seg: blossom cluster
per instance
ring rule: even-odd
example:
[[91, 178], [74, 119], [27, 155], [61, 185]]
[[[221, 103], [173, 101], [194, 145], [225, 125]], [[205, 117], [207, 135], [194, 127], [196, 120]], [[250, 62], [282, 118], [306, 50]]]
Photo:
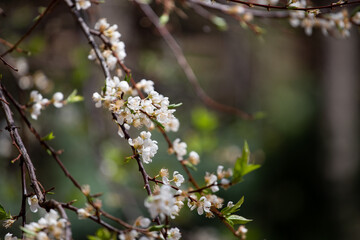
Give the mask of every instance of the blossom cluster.
[[140, 136], [134, 139], [129, 139], [128, 141], [129, 145], [133, 146], [142, 157], [142, 159], [145, 163], [149, 163], [153, 160], [152, 159], [157, 152], [158, 149], [157, 142], [151, 139], [151, 133], [149, 132], [141, 131]]
[[60, 92], [56, 92], [53, 96], [51, 100], [48, 99], [43, 97], [41, 93], [40, 94], [37, 90], [33, 90], [30, 94], [30, 97], [29, 104], [31, 107], [30, 111], [31, 115], [32, 118], [36, 120], [41, 113], [41, 110], [47, 107], [48, 105], [53, 104], [56, 108], [60, 108], [63, 107], [64, 103], [63, 99], [64, 95]]
[[204, 178], [206, 185], [209, 186], [213, 193], [219, 191], [218, 182], [216, 181], [220, 180], [220, 184], [225, 188], [229, 187], [229, 184], [232, 182], [227, 178], [230, 178], [233, 174], [232, 170], [230, 167], [228, 170], [224, 171], [224, 167], [221, 165], [219, 165], [217, 169], [217, 174], [215, 175], [216, 174], [206, 172], [206, 174]]
[[[154, 85], [153, 81], [143, 79], [136, 85], [136, 89], [129, 86], [127, 81], [122, 81], [116, 76], [111, 79], [106, 79], [106, 86], [104, 91], [102, 94], [96, 93], [93, 94], [93, 99], [97, 108], [103, 106], [116, 115], [118, 123], [126, 129], [129, 129], [131, 125], [137, 128], [144, 126], [151, 131], [154, 128], [156, 124], [164, 128], [165, 131], [178, 131], [179, 125], [179, 121], [173, 114], [176, 110], [171, 108], [169, 99], [155, 91], [153, 85]], [[143, 160], [146, 164], [151, 162], [158, 149], [157, 142], [150, 139], [152, 133], [144, 131], [142, 131], [139, 137], [128, 140], [129, 144], [135, 148], [142, 157]], [[148, 96], [143, 99], [138, 96], [137, 90], [145, 92]], [[118, 134], [122, 137], [124, 137], [124, 130], [119, 126]]]
[[[29, 224], [25, 224], [23, 230], [25, 235], [25, 239], [30, 240], [42, 240], [57, 239], [55, 240], [65, 239], [65, 231], [64, 231], [66, 224], [66, 220], [59, 217], [59, 215], [56, 210], [51, 209], [45, 216], [39, 219], [38, 222], [32, 222]], [[4, 240], [17, 240], [17, 237], [13, 237], [11, 233], [7, 233]]]
[[[120, 233], [118, 237], [119, 237], [120, 240], [133, 240], [137, 239], [144, 240], [154, 240], [159, 238], [159, 237], [158, 233], [154, 231], [152, 232], [146, 232], [140, 233], [134, 229], [132, 230]], [[136, 219], [134, 225], [132, 226], [139, 228], [146, 228], [150, 226], [151, 220], [148, 218], [146, 218], [141, 216]]]
[[[181, 190], [174, 194], [170, 185], [163, 185], [160, 187], [156, 186], [155, 191], [154, 189], [153, 195], [149, 196], [145, 201], [144, 205], [147, 207], [151, 217], [154, 218], [158, 216], [163, 220], [167, 215], [173, 219], [178, 215], [183, 205], [181, 194]], [[174, 197], [174, 195], [179, 195], [179, 197]]]
[[216, 209], [222, 208], [223, 204], [223, 199], [213, 194], [208, 194], [204, 196], [201, 196], [198, 200], [198, 196], [194, 194], [191, 194], [189, 199], [188, 200], [187, 204], [191, 211], [195, 209], [196, 207], [198, 215], [201, 215], [205, 213], [205, 216], [210, 218], [214, 217], [214, 215], [211, 211], [211, 207], [218, 208]]
[[64, 239], [64, 229], [66, 225], [66, 220], [59, 217], [59, 215], [55, 210], [51, 209], [49, 213], [46, 213], [44, 217], [40, 218], [38, 222], [33, 222], [24, 226], [25, 230], [27, 230], [26, 232], [36, 233], [35, 236], [31, 234], [27, 234], [30, 236], [26, 236], [30, 239]]
[[177, 187], [180, 187], [181, 185], [185, 180], [183, 176], [178, 171], [174, 171], [173, 173], [173, 177], [170, 181], [169, 176], [169, 174], [168, 169], [162, 168], [159, 173], [160, 178], [161, 177], [164, 184], [168, 185], [171, 183], [169, 182], [174, 182]]
[[[117, 64], [118, 58], [122, 63], [126, 57], [125, 46], [124, 42], [120, 41], [121, 34], [117, 31], [118, 27], [116, 24], [110, 25], [105, 18], [101, 18], [101, 19], [97, 21], [94, 28], [102, 34], [109, 39], [111, 47], [107, 46], [104, 44], [100, 45], [100, 49], [108, 67], [113, 70]], [[94, 50], [92, 49], [88, 57], [89, 60], [96, 60], [97, 58]]]
[[[326, 37], [329, 33], [341, 37], [347, 37], [350, 35], [350, 31], [352, 24], [352, 22], [356, 24], [360, 24], [360, 12], [358, 12], [351, 17], [346, 9], [335, 13], [331, 13], [320, 15], [320, 10], [318, 9], [308, 11], [302, 11], [298, 10], [290, 11], [290, 18], [289, 20], [292, 27], [300, 27], [304, 28], [306, 34], [311, 35], [314, 27], [320, 28], [323, 33]], [[305, 0], [294, 1], [290, 0], [289, 5], [290, 8], [302, 8], [309, 7]]]

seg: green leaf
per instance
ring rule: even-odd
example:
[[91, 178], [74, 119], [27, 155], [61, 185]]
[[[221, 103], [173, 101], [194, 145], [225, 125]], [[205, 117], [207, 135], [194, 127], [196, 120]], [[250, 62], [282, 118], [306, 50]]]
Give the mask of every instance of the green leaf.
[[101, 228], [96, 231], [95, 236], [87, 236], [88, 240], [116, 240], [116, 235], [115, 233], [111, 233], [110, 231], [104, 228]]
[[244, 176], [249, 173], [255, 170], [261, 166], [262, 165], [254, 164], [250, 164], [248, 163], [250, 159], [250, 151], [247, 142], [245, 141], [242, 153], [242, 156], [238, 158], [235, 164], [234, 168], [234, 172], [232, 182], [235, 183], [242, 181], [243, 177]]
[[10, 219], [11, 217], [10, 211], [8, 214], [5, 210], [4, 208], [0, 203], [0, 220]]
[[159, 122], [155, 119], [151, 119], [155, 124], [163, 129], [165, 129], [165, 127]]
[[242, 197], [234, 206], [230, 207], [226, 207], [221, 210], [221, 213], [225, 216], [229, 215], [233, 213], [237, 212], [243, 203], [244, 201], [244, 197]]
[[218, 29], [222, 31], [228, 30], [227, 29], [228, 27], [226, 22], [223, 18], [216, 16], [215, 16], [211, 18], [212, 23], [217, 26]]
[[233, 225], [238, 224], [245, 224], [253, 220], [249, 219], [247, 219], [241, 216], [237, 215], [231, 215], [227, 217], [226, 218], [226, 219], [229, 224], [233, 226]]
[[20, 225], [20, 229], [28, 235], [35, 236], [36, 236], [36, 233], [28, 229], [21, 226]]
[[150, 231], [159, 231], [167, 226], [164, 224], [160, 225], [155, 225], [150, 227], [149, 230]]
[[48, 154], [48, 155], [52, 156], [52, 152], [48, 149], [46, 149], [46, 151]]
[[129, 84], [131, 81], [132, 74], [131, 76], [131, 74], [129, 75], [125, 75], [124, 81], [127, 81]]
[[159, 18], [159, 22], [161, 26], [164, 26], [169, 20], [169, 15], [168, 14], [164, 14]]
[[176, 104], [170, 104], [168, 107], [168, 109], [174, 109], [182, 105], [182, 103], [178, 103]]
[[77, 95], [77, 90], [75, 89], [68, 97], [66, 100], [67, 103], [72, 103], [76, 102], [83, 101], [83, 97], [79, 95]]
[[197, 171], [197, 169], [193, 164], [188, 161], [187, 162], [186, 160], [185, 165], [195, 171]]
[[55, 138], [55, 135], [54, 137], [53, 132], [50, 132], [49, 134], [44, 137], [41, 138], [42, 141], [49, 141]]

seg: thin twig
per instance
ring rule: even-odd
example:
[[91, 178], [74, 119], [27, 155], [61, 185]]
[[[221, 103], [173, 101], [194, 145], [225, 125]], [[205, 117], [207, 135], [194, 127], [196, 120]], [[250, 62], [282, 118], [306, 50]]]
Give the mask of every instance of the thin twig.
[[307, 7], [293, 8], [286, 5], [287, 6], [279, 6], [267, 4], [262, 4], [251, 2], [244, 1], [240, 0], [229, 0], [227, 1], [238, 3], [249, 6], [249, 7], [253, 7], [255, 6], [265, 8], [268, 10], [273, 9], [282, 10], [286, 10], [295, 11], [293, 10], [307, 11], [319, 9], [331, 9], [331, 10], [338, 7], [341, 7], [360, 3], [360, 0], [354, 1], [340, 1], [337, 3], [333, 3], [329, 5], [324, 5], [313, 7]]
[[[14, 47], [14, 44], [11, 43], [2, 38], [0, 38], [0, 43], [11, 48]], [[29, 54], [30, 52], [25, 50], [18, 47], [17, 46], [15, 50], [20, 53], [22, 53]]]
[[2, 61], [4, 65], [8, 66], [10, 68], [15, 71], [18, 71], [18, 69], [9, 64], [2, 56], [0, 56], [0, 60]]
[[[8, 126], [7, 130], [8, 130], [11, 136], [15, 141], [21, 150], [21, 153], [26, 165], [29, 175], [31, 183], [32, 186], [37, 196], [40, 203], [44, 201], [45, 197], [42, 192], [41, 190], [36, 176], [35, 169], [22, 140], [19, 133], [17, 128], [15, 127], [15, 123], [13, 117], [12, 118], [12, 113], [8, 105], [3, 102], [0, 103], [2, 103], [2, 107], [5, 113], [5, 115]], [[3, 87], [1, 83], [0, 88], [0, 98], [6, 100], [6, 99], [3, 92]]]
[[19, 214], [22, 218], [22, 227], [24, 227], [26, 223], [26, 200], [27, 196], [26, 181], [26, 172], [25, 174], [26, 169], [24, 164], [24, 160], [22, 158], [20, 161], [21, 178], [22, 190], [22, 194], [21, 209]]
[[64, 0], [70, 9], [72, 13], [76, 19], [82, 30], [86, 38], [88, 39], [89, 43], [94, 50], [97, 57], [100, 62], [101, 67], [106, 78], [111, 78], [111, 75], [103, 56], [102, 55], [98, 46], [90, 32], [90, 28], [89, 27], [84, 20], [79, 12], [74, 5], [71, 0]]
[[[29, 129], [44, 148], [51, 153], [51, 155], [55, 160], [62, 170], [64, 172], [65, 176], [69, 178], [75, 187], [77, 187], [82, 193], [82, 189], [81, 186], [77, 181], [70, 173], [62, 162], [58, 155], [58, 152], [53, 149], [47, 142], [42, 139], [40, 135], [37, 131], [32, 125], [26, 115], [22, 107], [4, 87], [3, 86], [3, 90], [6, 95], [14, 105], [17, 110], [25, 123]], [[137, 229], [132, 226], [128, 224], [124, 221], [100, 209], [99, 208], [99, 212], [106, 217], [112, 220], [117, 222], [127, 228], [134, 229], [141, 231], [140, 229]], [[93, 202], [91, 201], [87, 198], [88, 202], [93, 206]]]
[[[99, 224], [104, 227], [113, 232], [115, 232], [119, 234], [124, 232], [114, 227], [107, 223], [102, 220], [99, 221], [97, 217], [95, 216], [91, 216], [88, 218], [95, 222]], [[70, 210], [76, 213], [79, 209], [67, 203], [61, 203], [62, 207]]]
[[3, 57], [9, 53], [10, 53], [17, 48], [18, 45], [27, 37], [31, 34], [31, 33], [38, 25], [47, 13], [49, 13], [52, 9], [58, 2], [58, 0], [52, 0], [49, 5], [45, 10], [44, 12], [39, 15], [37, 20], [36, 21], [32, 26], [17, 42], [9, 49], [2, 54], [1, 53], [1, 57]]
[[200, 5], [223, 12], [223, 13], [233, 15], [237, 14], [238, 15], [242, 15], [247, 12], [251, 13], [252, 15], [256, 17], [267, 18], [285, 18], [289, 16], [289, 12], [285, 11], [267, 11], [250, 8], [244, 8], [244, 13], [238, 12], [236, 10], [237, 5], [228, 5], [213, 1], [209, 2], [201, 0], [187, 0], [187, 1], [190, 5], [193, 4]]
[[158, 17], [152, 9], [148, 4], [144, 4], [137, 0], [135, 0], [136, 3], [157, 29], [160, 34], [168, 45], [172, 51], [179, 65], [183, 70], [187, 78], [194, 88], [198, 96], [206, 105], [219, 111], [225, 112], [236, 115], [244, 119], [248, 120], [252, 120], [253, 116], [241, 110], [231, 106], [225, 105], [216, 101], [207, 95], [200, 85], [196, 76], [193, 70], [187, 61], [181, 48], [173, 37], [169, 32], [165, 26], [161, 25]]
[[3, 91], [10, 100], [14, 105], [17, 110], [25, 123], [29, 129], [34, 135], [41, 145], [50, 152], [52, 156], [61, 168], [66, 176], [67, 177], [71, 180], [74, 185], [80, 190], [81, 190], [81, 185], [74, 179], [70, 173], [66, 168], [58, 156], [59, 153], [52, 148], [46, 141], [44, 141], [40, 135], [32, 125], [28, 118], [27, 118], [25, 113], [22, 107], [6, 89], [3, 85], [2, 87]]

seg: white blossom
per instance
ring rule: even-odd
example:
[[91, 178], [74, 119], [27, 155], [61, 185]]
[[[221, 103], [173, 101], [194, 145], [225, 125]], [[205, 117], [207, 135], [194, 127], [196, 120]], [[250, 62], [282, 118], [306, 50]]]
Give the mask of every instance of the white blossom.
[[136, 87], [141, 90], [145, 90], [143, 91], [148, 94], [153, 91], [154, 91], [154, 86], [153, 88], [154, 82], [150, 80], [142, 79], [141, 81], [136, 84]]
[[46, 233], [42, 231], [40, 232], [38, 232], [36, 236], [36, 239], [39, 240], [50, 240], [50, 239]]
[[84, 10], [88, 9], [91, 5], [91, 2], [88, 0], [76, 0], [76, 6], [77, 10], [83, 9]]
[[211, 202], [207, 200], [208, 199], [204, 196], [202, 196], [197, 203], [197, 211], [199, 215], [201, 215], [205, 212], [210, 212]]
[[64, 229], [66, 225], [66, 220], [64, 219], [59, 218], [59, 214], [54, 210], [52, 208], [47, 214], [46, 212], [45, 216], [39, 219], [38, 222], [32, 222], [24, 226], [25, 230], [23, 231], [25, 232], [29, 231], [35, 233], [36, 235], [29, 235], [28, 234], [26, 239], [37, 240], [61, 239], [64, 239], [65, 236]]
[[18, 238], [17, 237], [13, 237], [11, 233], [7, 233], [5, 236], [4, 240], [17, 240]]
[[179, 187], [181, 186], [181, 185], [184, 181], [185, 180], [183, 176], [179, 173], [177, 172], [179, 171], [174, 171], [173, 176], [173, 180], [178, 188]]
[[178, 137], [173, 143], [173, 148], [176, 154], [179, 161], [183, 160], [183, 156], [186, 155], [187, 152], [186, 147], [187, 149], [187, 144], [184, 142], [180, 142], [180, 140]]
[[86, 209], [82, 208], [81, 208], [77, 210], [77, 212], [79, 219], [84, 219], [90, 217], [91, 215]]
[[54, 106], [58, 108], [61, 108], [63, 105], [62, 101], [64, 97], [63, 93], [59, 92], [56, 92], [53, 96], [52, 101]]
[[145, 201], [144, 205], [148, 208], [151, 218], [154, 218], [159, 215], [162, 219], [166, 216], [172, 216], [178, 210], [176, 207], [175, 202], [176, 200], [173, 195], [171, 191], [171, 187], [168, 185], [163, 185], [158, 191], [154, 191], [154, 194], [148, 197]]
[[205, 182], [207, 186], [213, 185], [209, 188], [213, 191], [211, 192], [215, 192], [219, 191], [219, 187], [217, 185], [217, 176], [213, 174], [211, 174], [207, 172], [204, 178], [205, 178]]
[[193, 151], [192, 150], [189, 154], [189, 160], [191, 164], [195, 165], [199, 164], [200, 160], [200, 158], [197, 152]]
[[167, 233], [168, 233], [167, 239], [170, 240], [179, 240], [181, 238], [181, 234], [179, 229], [177, 228], [172, 228], [170, 229], [169, 229]]
[[137, 218], [134, 225], [138, 227], [146, 228], [150, 225], [151, 221], [149, 218], [146, 218], [141, 216]]
[[129, 145], [133, 146], [138, 152], [141, 155], [142, 159], [145, 163], [149, 163], [152, 162], [152, 159], [157, 152], [158, 148], [157, 143], [157, 141], [151, 140], [151, 134], [152, 133], [143, 131], [139, 134], [141, 135], [135, 139], [131, 139], [131, 137], [128, 141]]
[[35, 213], [37, 212], [39, 207], [38, 200], [37, 196], [35, 195], [32, 196], [28, 198], [28, 203], [30, 206], [30, 208], [31, 212]]
[[139, 234], [136, 230], [132, 230], [130, 231], [125, 233], [121, 233], [119, 236], [119, 239], [122, 240], [135, 240], [136, 238]]

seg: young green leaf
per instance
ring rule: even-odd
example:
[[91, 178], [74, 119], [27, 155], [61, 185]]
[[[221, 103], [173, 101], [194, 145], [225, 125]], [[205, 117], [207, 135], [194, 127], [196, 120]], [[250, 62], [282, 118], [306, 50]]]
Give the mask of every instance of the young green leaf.
[[95, 236], [87, 236], [88, 240], [116, 240], [116, 234], [112, 233], [108, 230], [104, 228], [101, 228], [96, 231]]
[[77, 90], [75, 89], [68, 97], [66, 100], [67, 103], [72, 103], [76, 102], [83, 101], [83, 97], [79, 95], [77, 95]]
[[243, 203], [244, 201], [244, 197], [242, 197], [236, 204], [231, 207], [226, 207], [221, 210], [221, 213], [225, 216], [229, 215], [233, 213], [237, 212]]
[[54, 137], [53, 132], [50, 132], [49, 134], [44, 137], [41, 138], [42, 141], [49, 141], [55, 138], [55, 135]]
[[182, 104], [183, 103], [179, 103], [175, 104], [170, 104], [168, 107], [168, 109], [174, 109], [181, 106]]
[[21, 226], [20, 227], [20, 228], [23, 232], [27, 234], [27, 235], [36, 236], [36, 233], [28, 229]]
[[257, 164], [251, 164], [249, 163], [250, 157], [250, 152], [249, 147], [246, 141], [245, 141], [242, 153], [242, 156], [238, 158], [235, 164], [234, 168], [234, 172], [232, 182], [235, 183], [242, 181], [243, 176], [255, 170], [261, 166]]
[[217, 16], [215, 16], [211, 18], [212, 23], [217, 26], [218, 29], [222, 31], [223, 31], [227, 30], [228, 26], [225, 20], [223, 20], [225, 19]]
[[126, 75], [124, 78], [124, 81], [127, 81], [129, 84], [131, 81], [131, 76], [132, 78], [131, 73], [130, 75]]
[[159, 231], [165, 227], [167, 226], [163, 224], [161, 225], [155, 225], [150, 227], [149, 230], [150, 231]]
[[164, 125], [163, 125], [155, 119], [151, 119], [157, 126], [163, 128], [161, 129], [165, 129]]
[[163, 14], [159, 19], [159, 23], [162, 27], [163, 26], [169, 21], [169, 15], [167, 14]]
[[3, 206], [1, 204], [0, 206], [0, 220], [3, 220], [11, 218], [11, 216], [10, 212], [8, 213], [7, 214]]
[[229, 224], [233, 226], [233, 225], [238, 224], [245, 224], [253, 220], [249, 219], [247, 219], [241, 216], [237, 215], [231, 215], [227, 217], [226, 218], [226, 219]]

